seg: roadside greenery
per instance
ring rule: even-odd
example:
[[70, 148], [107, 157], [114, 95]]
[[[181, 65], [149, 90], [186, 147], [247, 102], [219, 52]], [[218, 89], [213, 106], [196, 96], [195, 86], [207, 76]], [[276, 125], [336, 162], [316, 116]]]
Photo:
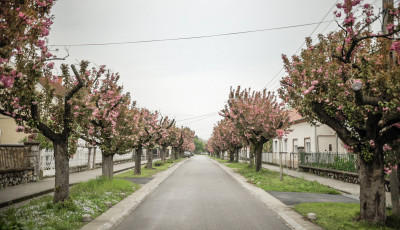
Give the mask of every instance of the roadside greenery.
[[172, 160], [174, 159], [168, 159], [165, 164], [161, 164], [158, 162], [163, 162], [161, 161], [157, 161], [153, 163], [153, 169], [149, 169], [144, 166], [142, 166], [141, 173], [140, 175], [136, 175], [134, 174], [134, 170], [130, 170], [123, 173], [119, 174], [114, 177], [118, 178], [131, 177], [131, 178], [142, 177], [150, 177], [155, 174], [161, 171], [168, 169], [171, 165], [180, 161], [184, 159], [182, 158], [178, 159]]
[[54, 203], [52, 195], [47, 195], [40, 198], [31, 200], [30, 202], [20, 207], [8, 209], [0, 214], [0, 229], [79, 229], [85, 224], [82, 220], [82, 215], [89, 214], [94, 218], [105, 212], [108, 208], [105, 202], [110, 202], [114, 205], [124, 198], [119, 193], [131, 194], [139, 188], [139, 185], [133, 183], [122, 179], [114, 179], [112, 180], [100, 177], [100, 178], [90, 180], [86, 182], [80, 183], [72, 187], [70, 191], [70, 199], [62, 203]]
[[224, 160], [220, 158], [212, 156], [208, 156], [215, 160], [219, 162], [220, 163], [228, 163], [228, 160]]
[[378, 229], [397, 229], [400, 225], [400, 219], [393, 216], [388, 209], [388, 217], [386, 222], [386, 226], [381, 224], [372, 224], [357, 220], [360, 215], [360, 209], [359, 204], [343, 203], [303, 203], [294, 206], [294, 210], [298, 212], [302, 215], [306, 217], [308, 213], [312, 212], [317, 214], [317, 219], [313, 222], [322, 227], [322, 228], [326, 230], [338, 230], [367, 229], [371, 230]]
[[340, 194], [339, 192], [333, 189], [323, 185], [315, 181], [308, 181], [301, 178], [297, 178], [286, 175], [284, 175], [284, 179], [282, 182], [280, 179], [279, 172], [271, 171], [263, 168], [259, 172], [255, 172], [254, 168], [249, 166], [245, 163], [230, 163], [226, 165], [233, 169], [248, 179], [252, 183], [266, 191], [298, 192], [318, 193], [331, 194]]

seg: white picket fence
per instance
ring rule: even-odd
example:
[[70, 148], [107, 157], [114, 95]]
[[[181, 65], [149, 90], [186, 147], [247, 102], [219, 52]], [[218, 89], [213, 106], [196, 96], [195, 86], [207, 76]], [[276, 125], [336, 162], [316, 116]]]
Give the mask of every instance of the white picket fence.
[[[46, 150], [42, 149], [40, 153], [40, 169], [43, 173], [43, 176], [55, 176], [55, 171], [54, 150]], [[78, 147], [78, 148], [75, 154], [69, 161], [69, 167], [84, 166], [88, 165], [93, 166], [93, 148], [91, 152], [90, 160], [88, 159], [89, 155], [89, 151], [88, 148]], [[123, 155], [114, 155], [113, 161], [116, 161], [132, 159], [133, 157], [133, 151]], [[102, 159], [101, 150], [97, 148], [95, 159], [95, 163], [101, 163]]]

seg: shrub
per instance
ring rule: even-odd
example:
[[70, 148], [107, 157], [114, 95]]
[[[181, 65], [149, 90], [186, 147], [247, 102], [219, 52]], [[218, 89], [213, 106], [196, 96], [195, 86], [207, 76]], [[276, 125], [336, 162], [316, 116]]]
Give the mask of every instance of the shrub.
[[155, 167], [159, 167], [164, 165], [165, 163], [162, 161], [156, 161], [153, 163]]

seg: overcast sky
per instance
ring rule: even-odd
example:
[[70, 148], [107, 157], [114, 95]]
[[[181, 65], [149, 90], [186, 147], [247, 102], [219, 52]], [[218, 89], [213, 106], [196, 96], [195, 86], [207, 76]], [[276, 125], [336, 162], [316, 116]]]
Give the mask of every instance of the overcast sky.
[[[265, 87], [270, 90], [276, 90], [285, 71], [276, 74], [283, 68], [281, 54], [293, 55], [303, 43], [305, 38], [317, 27], [312, 37], [316, 37], [318, 33], [325, 33], [337, 29], [336, 22], [314, 25], [244, 34], [197, 39], [129, 44], [94, 46], [67, 46], [70, 54], [65, 63], [77, 63], [81, 60], [87, 60], [96, 65], [104, 64], [115, 72], [119, 72], [125, 91], [129, 91], [140, 107], [156, 110], [177, 120], [177, 126], [185, 125], [194, 130], [199, 137], [206, 139], [210, 137], [214, 124], [222, 118], [216, 113], [224, 107], [231, 86], [235, 87], [239, 85], [261, 91]], [[277, 1], [257, 0], [92, 0], [57, 0], [53, 10], [55, 18], [49, 38], [49, 44], [67, 45], [95, 43], [125, 42], [199, 36], [291, 26], [320, 22], [328, 12], [325, 22], [333, 19], [332, 7], [337, 0], [285, 0]], [[64, 47], [59, 47], [58, 57], [65, 55]]]

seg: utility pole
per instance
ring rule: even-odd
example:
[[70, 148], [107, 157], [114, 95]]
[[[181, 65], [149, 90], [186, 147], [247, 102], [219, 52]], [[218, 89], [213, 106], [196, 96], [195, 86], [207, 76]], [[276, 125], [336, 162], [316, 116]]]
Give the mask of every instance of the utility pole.
[[[392, 204], [392, 209], [394, 214], [400, 216], [399, 192], [399, 181], [397, 169], [396, 165], [390, 167], [392, 171], [389, 175], [390, 185], [391, 198]], [[394, 6], [394, 4], [393, 0], [382, 0], [383, 7], [382, 20], [382, 34], [386, 34], [390, 33], [387, 28], [388, 23], [389, 24], [393, 24], [394, 20], [393, 21], [393, 17], [389, 12], [389, 6]], [[395, 55], [396, 55], [393, 51], [389, 51], [390, 58], [393, 62], [388, 64], [396, 64], [395, 61], [396, 59]], [[394, 39], [394, 34], [393, 37]], [[394, 150], [397, 151], [399, 150]]]

